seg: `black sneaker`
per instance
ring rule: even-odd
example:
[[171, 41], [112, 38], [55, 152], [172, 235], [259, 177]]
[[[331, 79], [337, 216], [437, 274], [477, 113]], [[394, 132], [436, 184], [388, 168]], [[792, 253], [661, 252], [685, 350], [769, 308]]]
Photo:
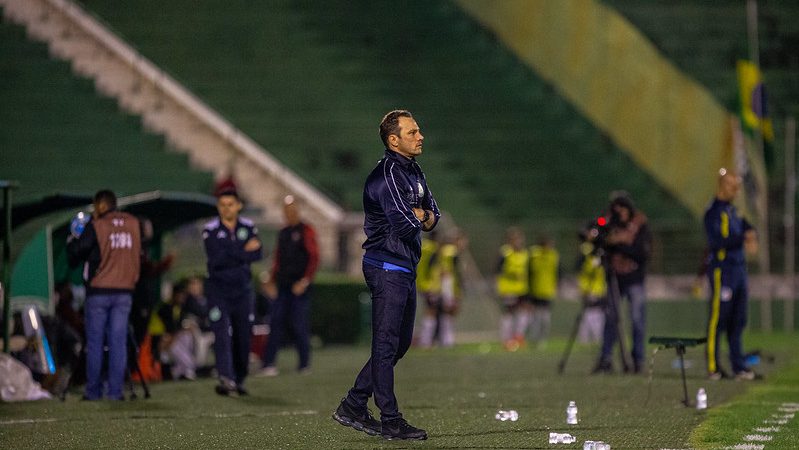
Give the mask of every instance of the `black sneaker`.
[[236, 391], [239, 396], [249, 396], [249, 391], [242, 385], [240, 384], [236, 386]]
[[223, 396], [227, 396], [234, 397], [238, 396], [237, 386], [233, 381], [224, 377], [220, 377], [219, 384], [215, 387], [215, 391], [218, 395]]
[[382, 423], [382, 429], [381, 433], [382, 437], [388, 440], [400, 439], [403, 440], [427, 440], [427, 434], [425, 430], [414, 427], [408, 424], [403, 417]]
[[366, 433], [371, 436], [375, 436], [381, 433], [381, 423], [372, 416], [371, 412], [367, 409], [359, 413], [348, 405], [346, 399], [342, 399], [341, 403], [333, 414], [333, 418], [342, 425], [347, 426]]
[[612, 374], [613, 370], [612, 363], [606, 360], [600, 360], [594, 368], [591, 373], [592, 375], [599, 374]]

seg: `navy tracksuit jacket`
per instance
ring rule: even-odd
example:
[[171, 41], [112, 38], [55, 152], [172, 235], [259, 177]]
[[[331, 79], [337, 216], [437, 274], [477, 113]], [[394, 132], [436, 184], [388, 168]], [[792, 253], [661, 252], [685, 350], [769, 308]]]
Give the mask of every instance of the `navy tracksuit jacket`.
[[745, 232], [753, 228], [748, 222], [739, 216], [734, 206], [729, 202], [714, 199], [704, 215], [704, 223], [709, 249], [709, 275], [711, 291], [707, 337], [707, 366], [710, 373], [720, 372], [719, 346], [721, 333], [726, 333], [730, 352], [730, 361], [734, 374], [747, 369], [742, 349], [742, 334], [747, 322], [748, 294], [746, 263], [743, 246]]
[[249, 219], [239, 218], [234, 230], [228, 230], [218, 217], [205, 225], [203, 232], [203, 239], [207, 257], [208, 279], [206, 283], [206, 296], [208, 300], [210, 325], [215, 335], [214, 349], [217, 371], [220, 377], [224, 377], [238, 384], [242, 384], [247, 374], [251, 329], [253, 319], [254, 293], [251, 283], [250, 264], [262, 258], [262, 249], [249, 252], [244, 250], [245, 243], [257, 235], [257, 230]]

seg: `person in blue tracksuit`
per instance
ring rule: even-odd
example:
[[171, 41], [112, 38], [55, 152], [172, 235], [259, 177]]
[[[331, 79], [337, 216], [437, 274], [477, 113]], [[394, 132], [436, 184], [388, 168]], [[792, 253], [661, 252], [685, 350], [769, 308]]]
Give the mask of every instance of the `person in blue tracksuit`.
[[[423, 173], [415, 158], [421, 154], [424, 137], [410, 112], [403, 110], [394, 110], [385, 115], [380, 125], [380, 135], [386, 149], [385, 154], [366, 180], [363, 197], [365, 215], [364, 230], [367, 238], [364, 244], [363, 272], [372, 297], [372, 339], [371, 356], [358, 375], [353, 386], [333, 414], [333, 418], [340, 423], [371, 435], [381, 434], [385, 439], [427, 439], [426, 432], [407, 423], [400, 413], [394, 391], [394, 367], [410, 347], [413, 332], [416, 306], [416, 268], [421, 255], [421, 231], [432, 231], [439, 219], [440, 213]], [[381, 421], [374, 420], [367, 408], [367, 402], [372, 395], [381, 415]]]
[[209, 308], [208, 317], [215, 336], [214, 349], [219, 382], [215, 389], [218, 394], [227, 396], [248, 394], [243, 384], [247, 375], [251, 330], [253, 320], [254, 294], [251, 282], [250, 264], [262, 258], [261, 243], [257, 235], [257, 230], [250, 220], [238, 216], [243, 206], [235, 190], [221, 192], [218, 196], [217, 207], [219, 216], [205, 225], [202, 233], [207, 259], [208, 279], [206, 283], [206, 294]]
[[736, 197], [741, 185], [741, 179], [731, 172], [721, 168], [716, 196], [704, 214], [704, 226], [708, 243], [709, 255], [708, 275], [710, 280], [710, 309], [707, 332], [707, 345], [706, 350], [709, 379], [717, 380], [729, 376], [721, 368], [719, 353], [720, 334], [726, 333], [728, 343], [731, 368], [736, 379], [750, 380], [755, 378], [755, 374], [746, 365], [742, 347], [742, 334], [747, 323], [748, 289], [745, 253], [757, 253], [757, 235], [751, 225], [743, 218], [739, 216], [732, 202]]

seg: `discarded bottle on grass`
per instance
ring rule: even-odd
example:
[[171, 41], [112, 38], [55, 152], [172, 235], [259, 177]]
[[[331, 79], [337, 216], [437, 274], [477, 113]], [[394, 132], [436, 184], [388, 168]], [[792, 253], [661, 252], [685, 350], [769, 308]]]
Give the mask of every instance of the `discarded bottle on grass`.
[[570, 401], [566, 411], [567, 415], [567, 424], [572, 425], [576, 425], [578, 422], [578, 410], [575, 401]]
[[704, 388], [700, 388], [697, 393], [696, 400], [696, 406], [697, 410], [703, 410], [707, 408], [707, 396], [706, 392]]
[[567, 433], [560, 433], [550, 432], [549, 437], [549, 443], [559, 443], [568, 444], [576, 442], [576, 437], [571, 435]]
[[517, 421], [519, 417], [518, 412], [514, 410], [499, 410], [495, 415], [495, 419], [502, 421]]

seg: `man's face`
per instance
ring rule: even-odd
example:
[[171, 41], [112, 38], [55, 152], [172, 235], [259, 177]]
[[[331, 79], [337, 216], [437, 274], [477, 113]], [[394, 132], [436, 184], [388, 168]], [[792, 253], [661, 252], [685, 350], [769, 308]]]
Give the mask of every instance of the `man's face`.
[[198, 278], [192, 278], [189, 283], [187, 289], [188, 293], [195, 297], [201, 297], [203, 294], [203, 281]]
[[92, 216], [96, 219], [100, 217], [110, 210], [110, 208], [107, 202], [100, 200], [102, 201], [94, 201], [93, 204], [94, 210], [93, 208]]
[[294, 225], [300, 222], [300, 218], [298, 209], [295, 203], [288, 204], [284, 204], [284, 215], [286, 222], [290, 225]]
[[630, 220], [631, 216], [631, 212], [627, 207], [617, 204], [613, 206], [613, 209], [621, 223], [626, 223]]
[[235, 221], [238, 217], [239, 212], [242, 208], [242, 204], [235, 196], [229, 195], [223, 195], [218, 198], [217, 207], [220, 217], [225, 221]]
[[735, 199], [740, 189], [741, 183], [741, 179], [736, 175], [729, 173], [721, 177], [719, 184], [719, 199], [726, 201], [731, 201]]
[[519, 249], [523, 248], [525, 243], [524, 235], [520, 233], [512, 233], [509, 237], [509, 243], [513, 248], [518, 250]]
[[393, 150], [408, 158], [415, 157], [422, 153], [422, 146], [424, 138], [420, 131], [419, 127], [414, 119], [406, 117], [399, 117], [398, 122], [400, 129], [399, 135], [389, 135], [389, 142]]

